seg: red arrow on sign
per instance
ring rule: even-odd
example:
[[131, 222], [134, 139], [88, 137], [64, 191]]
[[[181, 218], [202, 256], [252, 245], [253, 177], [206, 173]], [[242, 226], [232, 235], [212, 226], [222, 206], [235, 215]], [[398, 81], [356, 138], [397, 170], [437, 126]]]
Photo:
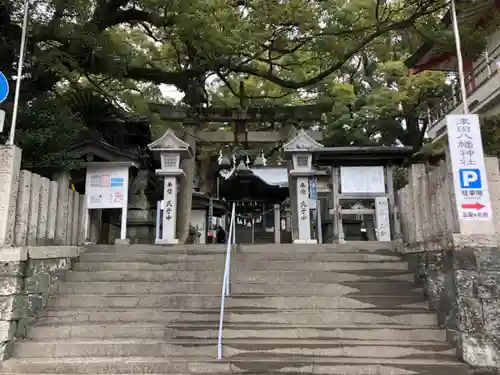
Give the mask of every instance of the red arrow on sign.
[[474, 203], [472, 204], [463, 204], [460, 206], [464, 209], [474, 209], [479, 210], [485, 207], [486, 206], [480, 203]]

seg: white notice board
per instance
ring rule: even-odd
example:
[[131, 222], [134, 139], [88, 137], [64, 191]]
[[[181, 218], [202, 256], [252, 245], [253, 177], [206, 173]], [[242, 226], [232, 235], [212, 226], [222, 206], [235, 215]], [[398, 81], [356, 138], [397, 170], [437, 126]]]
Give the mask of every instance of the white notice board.
[[454, 186], [456, 197], [457, 210], [460, 220], [492, 220], [492, 212], [485, 166], [479, 119], [477, 115], [448, 115], [446, 118], [448, 138], [453, 175]]
[[341, 183], [341, 193], [378, 193], [385, 194], [385, 189], [384, 166], [360, 166], [358, 167], [340, 167]]
[[86, 186], [87, 208], [92, 209], [121, 208], [126, 208], [128, 199], [129, 169], [130, 165], [121, 165], [117, 163], [111, 163], [103, 162], [101, 163], [93, 163], [87, 167], [86, 178]]
[[378, 241], [391, 241], [390, 218], [389, 206], [387, 197], [377, 197], [375, 200], [375, 204], [377, 232]]

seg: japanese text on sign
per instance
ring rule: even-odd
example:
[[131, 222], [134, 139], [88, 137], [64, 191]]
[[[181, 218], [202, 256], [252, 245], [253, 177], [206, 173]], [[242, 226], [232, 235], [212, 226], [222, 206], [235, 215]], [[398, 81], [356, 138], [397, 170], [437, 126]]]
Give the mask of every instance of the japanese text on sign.
[[375, 207], [377, 230], [377, 236], [379, 241], [391, 241], [390, 218], [388, 199], [387, 197], [377, 197], [375, 200]]
[[299, 192], [300, 198], [299, 196], [300, 206], [300, 219], [303, 220], [307, 220], [308, 216], [308, 205], [306, 201], [307, 200], [309, 199], [308, 194], [306, 182], [302, 181], [299, 186]]
[[449, 115], [446, 119], [450, 153], [457, 207], [457, 211], [461, 220], [490, 220], [492, 216], [491, 206], [485, 168], [483, 149], [478, 115]]
[[173, 193], [173, 185], [172, 183], [169, 179], [167, 182], [166, 180], [165, 208], [165, 212], [164, 214], [167, 221], [169, 221], [172, 219], [173, 209], [172, 197]]

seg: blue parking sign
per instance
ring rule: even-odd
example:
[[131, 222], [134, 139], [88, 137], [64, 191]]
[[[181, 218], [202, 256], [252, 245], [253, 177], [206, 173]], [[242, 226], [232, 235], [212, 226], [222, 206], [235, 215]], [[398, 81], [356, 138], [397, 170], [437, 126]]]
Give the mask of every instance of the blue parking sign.
[[459, 169], [459, 175], [460, 185], [461, 189], [482, 189], [481, 174], [479, 169]]

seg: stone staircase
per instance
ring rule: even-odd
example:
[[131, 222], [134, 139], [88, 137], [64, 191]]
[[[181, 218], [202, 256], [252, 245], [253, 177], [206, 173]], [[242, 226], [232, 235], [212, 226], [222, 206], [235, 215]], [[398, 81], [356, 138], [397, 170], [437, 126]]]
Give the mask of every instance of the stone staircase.
[[16, 341], [14, 357], [0, 365], [0, 374], [256, 374], [445, 375], [468, 374], [468, 367], [456, 359], [455, 351], [445, 341], [445, 332], [438, 329], [435, 314], [429, 310], [420, 290], [414, 289], [413, 278], [405, 263], [379, 244], [365, 242], [340, 246], [328, 245], [307, 246], [285, 245], [265, 245], [245, 246], [233, 256], [231, 282], [233, 297], [227, 299], [224, 335], [224, 359], [218, 362], [216, 344], [225, 247], [196, 245], [175, 247], [133, 246], [91, 246], [49, 302], [48, 307], [30, 329], [28, 339]]

